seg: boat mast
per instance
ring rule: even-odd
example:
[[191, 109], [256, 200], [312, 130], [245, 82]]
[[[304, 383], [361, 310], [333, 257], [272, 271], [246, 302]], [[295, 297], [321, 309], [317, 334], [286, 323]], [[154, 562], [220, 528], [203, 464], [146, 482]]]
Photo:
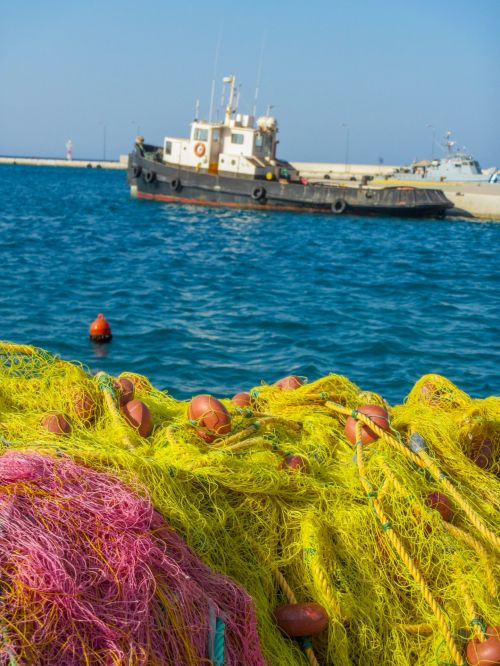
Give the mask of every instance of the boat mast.
[[228, 103], [227, 107], [226, 107], [224, 124], [229, 126], [231, 118], [231, 116], [234, 111], [233, 107], [235, 90], [236, 86], [236, 77], [233, 75], [224, 77], [223, 82], [224, 83], [230, 84], [230, 91]]

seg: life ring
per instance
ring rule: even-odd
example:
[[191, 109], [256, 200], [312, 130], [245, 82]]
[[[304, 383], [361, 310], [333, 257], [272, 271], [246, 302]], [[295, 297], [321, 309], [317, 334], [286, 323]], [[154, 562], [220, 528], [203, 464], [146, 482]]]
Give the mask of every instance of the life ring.
[[181, 188], [182, 187], [180, 179], [176, 178], [170, 182], [170, 186], [173, 191], [179, 191]]
[[146, 183], [151, 183], [156, 179], [156, 175], [155, 172], [151, 171], [147, 171], [145, 172], [144, 173], [144, 179]]
[[202, 157], [204, 156], [206, 151], [206, 147], [204, 143], [199, 142], [195, 144], [194, 148], [194, 152], [198, 157]]
[[134, 165], [133, 168], [133, 176], [134, 178], [138, 178], [141, 175], [142, 171], [142, 167], [138, 165]]
[[338, 199], [333, 202], [331, 209], [332, 207], [332, 212], [339, 215], [345, 212], [347, 205], [344, 199]]
[[265, 198], [266, 194], [266, 191], [264, 187], [256, 187], [252, 192], [251, 197], [256, 201], [261, 201]]

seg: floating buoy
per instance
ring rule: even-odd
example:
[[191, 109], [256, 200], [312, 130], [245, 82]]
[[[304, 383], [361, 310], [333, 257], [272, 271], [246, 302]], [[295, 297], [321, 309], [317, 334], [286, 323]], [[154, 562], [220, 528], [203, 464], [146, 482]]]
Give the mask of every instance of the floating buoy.
[[121, 409], [124, 416], [131, 426], [137, 429], [139, 433], [142, 437], [149, 437], [153, 428], [151, 414], [148, 407], [141, 400], [134, 399], [122, 405]]
[[274, 386], [280, 389], [285, 391], [294, 390], [298, 388], [304, 384], [303, 380], [299, 376], [295, 375], [291, 375], [283, 378], [275, 382]]
[[111, 328], [109, 324], [102, 313], [99, 313], [97, 317], [91, 324], [89, 330], [89, 335], [91, 340], [95, 342], [108, 342], [112, 339], [112, 335]]
[[[390, 431], [389, 420], [389, 416], [387, 410], [378, 405], [369, 404], [365, 404], [358, 407], [357, 411], [368, 416], [381, 428], [386, 431]], [[347, 419], [345, 427], [345, 433], [350, 442], [356, 444], [356, 419], [350, 416]], [[363, 424], [361, 432], [361, 440], [363, 444], [368, 444], [377, 440], [379, 436], [367, 426]]]
[[283, 605], [275, 609], [274, 614], [275, 620], [280, 630], [289, 637], [306, 637], [318, 635], [327, 628], [329, 621], [328, 615], [325, 609], [319, 604], [315, 602], [302, 603]]
[[125, 377], [121, 377], [116, 380], [113, 380], [113, 384], [118, 394], [120, 407], [134, 399], [135, 386], [133, 382], [130, 378]]
[[71, 431], [71, 426], [68, 419], [64, 414], [60, 413], [52, 413], [44, 416], [41, 420], [41, 425], [48, 431], [52, 433], [60, 435], [69, 434]]
[[490, 439], [476, 441], [471, 450], [470, 457], [476, 464], [476, 465], [482, 469], [487, 469], [491, 464], [494, 453], [494, 444]]
[[483, 643], [476, 637], [470, 640], [467, 645], [466, 652], [467, 661], [470, 666], [500, 666], [500, 626], [493, 627], [488, 626], [485, 633], [486, 639]]
[[192, 398], [188, 408], [188, 418], [196, 422], [202, 429], [197, 429], [196, 432], [203, 440], [209, 443], [213, 441], [218, 437], [229, 432], [231, 428], [231, 421], [230, 416], [225, 406], [218, 400], [212, 396], [207, 394], [202, 394]]
[[90, 394], [84, 391], [80, 391], [75, 397], [72, 407], [73, 412], [78, 419], [87, 424], [91, 423], [94, 421], [96, 414], [96, 404]]
[[232, 397], [231, 402], [240, 407], [247, 407], [251, 405], [251, 398], [250, 393], [246, 392], [239, 392]]
[[438, 492], [433, 492], [428, 495], [424, 503], [431, 508], [436, 510], [440, 513], [442, 518], [447, 522], [449, 522], [453, 519], [454, 513], [452, 505], [450, 500], [445, 494]]
[[295, 454], [292, 454], [285, 456], [278, 469], [287, 469], [293, 471], [308, 471], [308, 464], [306, 460], [302, 456]]

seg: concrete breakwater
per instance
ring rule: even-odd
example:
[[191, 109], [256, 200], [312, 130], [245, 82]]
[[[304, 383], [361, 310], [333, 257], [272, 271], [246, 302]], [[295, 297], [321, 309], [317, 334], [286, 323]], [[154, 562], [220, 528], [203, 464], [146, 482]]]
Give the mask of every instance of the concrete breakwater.
[[81, 168], [125, 169], [127, 168], [128, 155], [121, 155], [119, 161], [88, 159], [90, 160], [70, 160], [53, 158], [19, 157], [12, 156], [4, 157], [0, 157], [0, 164], [20, 165], [29, 166], [45, 166], [58, 167]]

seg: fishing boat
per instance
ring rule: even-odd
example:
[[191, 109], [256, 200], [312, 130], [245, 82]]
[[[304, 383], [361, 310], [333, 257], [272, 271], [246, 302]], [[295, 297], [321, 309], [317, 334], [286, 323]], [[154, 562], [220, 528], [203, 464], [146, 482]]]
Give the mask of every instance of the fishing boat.
[[452, 140], [452, 131], [447, 131], [442, 147], [445, 153], [442, 158], [437, 159], [414, 161], [409, 167], [398, 167], [395, 171], [384, 178], [384, 182], [393, 182], [401, 184], [410, 184], [414, 183], [423, 184], [427, 183], [431, 184], [435, 183], [448, 184], [475, 183], [493, 184], [500, 185], [500, 173], [495, 168], [484, 173], [479, 163], [474, 157], [463, 148], [458, 148], [456, 141]]
[[228, 100], [223, 121], [197, 120], [192, 121], [189, 138], [165, 137], [162, 146], [147, 144], [141, 136], [136, 138], [134, 149], [129, 155], [127, 176], [132, 195], [141, 199], [186, 204], [199, 204], [268, 210], [320, 212], [338, 215], [349, 213], [429, 217], [443, 217], [452, 204], [440, 190], [397, 186], [393, 187], [375, 188], [363, 182], [356, 187], [324, 182], [309, 182], [289, 162], [277, 158], [278, 127], [277, 118], [267, 115], [255, 119], [252, 115], [238, 114], [235, 100], [236, 76], [227, 76], [223, 81], [228, 87]]

